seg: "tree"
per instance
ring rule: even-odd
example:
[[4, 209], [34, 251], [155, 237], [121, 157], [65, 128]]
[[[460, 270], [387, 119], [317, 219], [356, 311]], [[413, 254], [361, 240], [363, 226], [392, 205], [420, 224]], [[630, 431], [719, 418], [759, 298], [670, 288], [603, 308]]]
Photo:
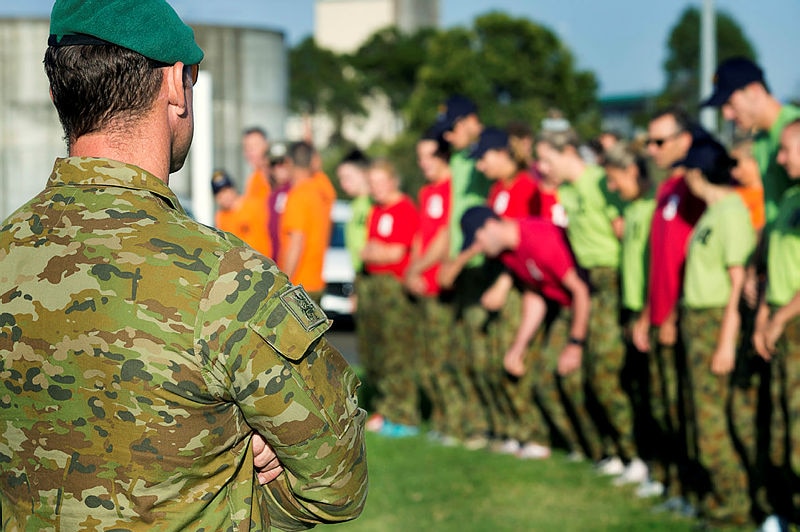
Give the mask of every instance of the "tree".
[[550, 108], [559, 108], [582, 133], [595, 132], [599, 125], [599, 115], [596, 110], [597, 80], [592, 72], [577, 70], [573, 55], [551, 30], [527, 19], [515, 18], [500, 12], [493, 12], [477, 17], [472, 28], [455, 28], [432, 37], [425, 52], [425, 61], [418, 75], [418, 82], [406, 109], [411, 127], [421, 130], [433, 121], [438, 105], [452, 93], [461, 93], [471, 98], [479, 104], [483, 122], [503, 126], [513, 119], [527, 119], [535, 128]]
[[[675, 104], [683, 106], [691, 113], [696, 113], [699, 104], [700, 42], [701, 13], [697, 7], [688, 7], [682, 14], [670, 33], [668, 39], [668, 55], [664, 65], [666, 84], [664, 90], [658, 99], [661, 105]], [[717, 60], [720, 62], [732, 57], [747, 57], [756, 62], [757, 58], [753, 47], [736, 21], [727, 13], [719, 11], [716, 15], [716, 32]]]
[[366, 112], [363, 107], [359, 87], [350, 68], [342, 57], [329, 50], [318, 47], [312, 37], [308, 37], [291, 50], [289, 55], [290, 87], [290, 107], [294, 112], [311, 115], [319, 113], [324, 113], [330, 116], [334, 123], [334, 144], [341, 139], [341, 128], [345, 115], [362, 115]]
[[410, 35], [394, 26], [377, 31], [352, 55], [346, 59], [360, 74], [360, 81], [364, 93], [379, 91], [386, 95], [393, 109], [399, 110], [406, 104], [417, 82], [417, 74], [424, 61], [424, 52], [428, 41], [437, 31], [426, 27]]

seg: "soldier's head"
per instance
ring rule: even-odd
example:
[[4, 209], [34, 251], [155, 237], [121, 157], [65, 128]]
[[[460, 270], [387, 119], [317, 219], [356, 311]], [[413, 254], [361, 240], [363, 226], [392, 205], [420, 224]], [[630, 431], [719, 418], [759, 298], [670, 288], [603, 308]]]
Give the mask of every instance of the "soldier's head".
[[164, 0], [56, 0], [51, 13], [50, 32], [44, 63], [50, 86], [51, 96], [60, 118], [68, 146], [83, 136], [98, 133], [117, 137], [122, 143], [131, 124], [138, 124], [152, 112], [158, 99], [164, 100], [167, 116], [161, 118], [170, 129], [171, 171], [175, 171], [183, 165], [193, 134], [192, 89], [203, 53], [195, 41], [193, 32]]
[[692, 143], [692, 125], [690, 117], [681, 107], [667, 107], [656, 112], [648, 124], [648, 136], [646, 142], [647, 152], [656, 166], [662, 169], [669, 169], [677, 161], [685, 157]]

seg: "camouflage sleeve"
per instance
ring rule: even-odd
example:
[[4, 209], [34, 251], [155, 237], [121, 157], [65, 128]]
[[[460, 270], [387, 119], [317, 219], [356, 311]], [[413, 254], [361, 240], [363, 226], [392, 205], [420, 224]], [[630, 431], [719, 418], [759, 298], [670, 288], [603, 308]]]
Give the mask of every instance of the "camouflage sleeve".
[[356, 392], [360, 382], [340, 353], [322, 337], [330, 325], [324, 314], [311, 300], [302, 288], [293, 286], [275, 266], [258, 255], [240, 248], [226, 254], [220, 262], [218, 278], [209, 285], [199, 336], [204, 339], [201, 349], [210, 354], [209, 385], [220, 387], [219, 394], [230, 396], [239, 406], [246, 424], [264, 436], [274, 449], [286, 471], [263, 489], [262, 502], [268, 507], [273, 526], [286, 530], [301, 530], [317, 524], [344, 521], [357, 517], [363, 508], [367, 490], [367, 470], [363, 429], [366, 413], [358, 407]]

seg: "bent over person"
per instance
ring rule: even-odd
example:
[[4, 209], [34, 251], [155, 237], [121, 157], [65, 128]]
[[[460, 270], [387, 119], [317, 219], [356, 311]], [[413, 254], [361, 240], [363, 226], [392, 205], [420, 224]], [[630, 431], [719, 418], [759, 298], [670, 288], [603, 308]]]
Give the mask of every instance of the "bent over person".
[[[274, 263], [234, 236], [200, 225], [187, 216], [167, 185], [169, 174], [182, 166], [193, 136], [192, 87], [203, 54], [190, 30], [163, 0], [57, 0], [52, 11], [50, 45], [44, 58], [52, 96], [67, 138], [69, 157], [57, 160], [44, 190], [0, 224], [0, 379], [5, 390], [0, 400], [0, 509], [3, 530], [267, 530], [272, 526], [289, 531], [355, 518], [363, 508], [368, 485], [362, 425], [366, 416], [356, 403], [357, 378], [337, 351], [323, 338], [329, 322], [301, 288], [291, 285]], [[257, 466], [265, 441], [281, 471], [263, 486]]]

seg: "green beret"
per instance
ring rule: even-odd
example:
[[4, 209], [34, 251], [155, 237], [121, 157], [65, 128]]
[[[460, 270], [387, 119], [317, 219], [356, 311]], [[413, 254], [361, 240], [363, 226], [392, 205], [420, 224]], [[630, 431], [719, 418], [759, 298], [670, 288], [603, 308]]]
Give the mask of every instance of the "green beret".
[[96, 44], [111, 43], [135, 51], [150, 59], [167, 64], [179, 62], [189, 65], [201, 63], [204, 53], [195, 41], [193, 29], [185, 24], [165, 0], [56, 0], [51, 13], [49, 46], [62, 46], [76, 44]]

